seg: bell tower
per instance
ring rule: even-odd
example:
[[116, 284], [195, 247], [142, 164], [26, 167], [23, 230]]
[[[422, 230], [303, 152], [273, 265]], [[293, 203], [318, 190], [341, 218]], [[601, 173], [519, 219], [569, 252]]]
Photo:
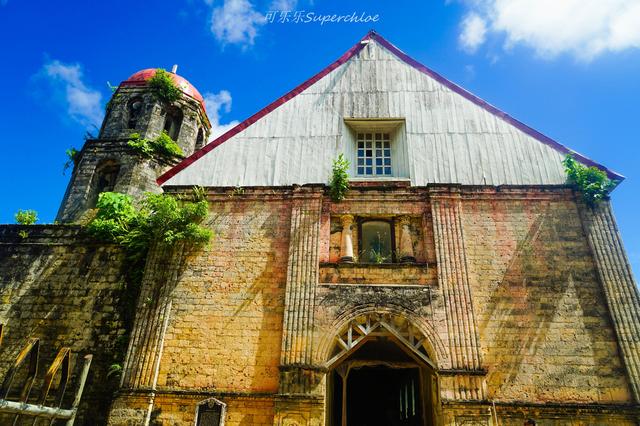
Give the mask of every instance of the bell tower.
[[205, 145], [211, 127], [204, 105], [204, 99], [194, 86], [176, 73], [177, 65], [169, 72], [153, 68], [136, 72], [118, 86], [108, 104], [105, 116], [98, 137], [94, 139], [87, 139], [83, 147], [74, 158], [74, 169], [57, 216], [57, 221], [66, 223], [79, 221], [86, 211], [95, 207], [99, 193], [109, 191], [120, 192], [139, 198], [146, 192], [162, 192], [156, 181], [158, 176], [180, 161], [180, 157], [155, 154], [145, 157], [128, 145], [133, 135], [138, 134], [140, 139], [154, 140], [164, 132], [181, 148], [185, 157]]

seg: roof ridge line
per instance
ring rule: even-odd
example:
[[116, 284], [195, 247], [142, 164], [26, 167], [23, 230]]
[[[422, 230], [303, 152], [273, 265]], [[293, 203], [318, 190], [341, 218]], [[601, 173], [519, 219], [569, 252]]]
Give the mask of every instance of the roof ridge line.
[[581, 162], [587, 165], [596, 167], [606, 172], [610, 179], [620, 181], [625, 180], [624, 176], [571, 149], [527, 125], [475, 95], [414, 59], [388, 41], [374, 30], [370, 31], [340, 57], [319, 72], [279, 98], [269, 104], [197, 151], [157, 178], [157, 183], [161, 185], [212, 150], [296, 96], [360, 52], [366, 44], [364, 41], [372, 39], [379, 43], [391, 53], [403, 62], [422, 73], [427, 75], [456, 93], [460, 95], [540, 142], [551, 147], [560, 152], [572, 155]]

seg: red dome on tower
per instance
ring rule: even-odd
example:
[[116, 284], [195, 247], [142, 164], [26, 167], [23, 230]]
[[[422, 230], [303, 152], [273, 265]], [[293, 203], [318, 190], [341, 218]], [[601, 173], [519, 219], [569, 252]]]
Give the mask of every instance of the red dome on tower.
[[[166, 72], [172, 79], [176, 85], [182, 92], [198, 101], [204, 110], [205, 108], [204, 99], [197, 89], [186, 79], [172, 72]], [[151, 69], [146, 69], [136, 72], [120, 84], [122, 86], [140, 86], [145, 85], [147, 81], [155, 75], [157, 68], [149, 68]]]

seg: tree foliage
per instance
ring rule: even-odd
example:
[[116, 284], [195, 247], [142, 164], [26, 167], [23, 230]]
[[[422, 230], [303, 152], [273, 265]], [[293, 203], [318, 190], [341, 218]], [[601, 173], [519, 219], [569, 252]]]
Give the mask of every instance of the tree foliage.
[[583, 200], [589, 205], [593, 206], [607, 197], [609, 192], [616, 184], [616, 182], [608, 178], [605, 172], [595, 167], [588, 167], [577, 162], [571, 154], [567, 154], [563, 162], [568, 180], [577, 190], [581, 192]]
[[349, 178], [348, 171], [350, 164], [343, 154], [341, 154], [333, 161], [332, 170], [332, 175], [329, 183], [330, 195], [333, 201], [338, 202], [344, 199], [349, 188]]
[[146, 257], [149, 248], [153, 243], [168, 246], [180, 241], [197, 245], [207, 243], [212, 236], [212, 232], [198, 224], [206, 217], [208, 210], [208, 205], [202, 190], [194, 190], [196, 201], [184, 201], [170, 195], [147, 193], [142, 201], [139, 210], [134, 207], [132, 198], [128, 195], [111, 192], [100, 193], [98, 201], [96, 217], [87, 225], [88, 232], [97, 238], [102, 240], [116, 243], [124, 247], [129, 257], [134, 259]]

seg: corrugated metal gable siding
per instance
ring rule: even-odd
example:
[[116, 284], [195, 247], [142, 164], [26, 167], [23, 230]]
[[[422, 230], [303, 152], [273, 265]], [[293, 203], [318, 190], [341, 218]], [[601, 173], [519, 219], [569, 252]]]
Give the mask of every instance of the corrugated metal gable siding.
[[434, 183], [491, 184], [560, 184], [566, 181], [561, 162], [564, 155], [532, 137], [402, 61], [377, 42], [370, 41], [368, 46], [348, 61], [293, 98], [199, 159], [167, 181], [167, 185], [239, 186], [260, 186], [323, 183], [328, 180], [332, 161], [339, 153], [353, 148], [347, 145], [349, 139], [344, 134], [344, 117], [370, 118], [405, 117], [408, 156], [407, 170], [414, 185]]

